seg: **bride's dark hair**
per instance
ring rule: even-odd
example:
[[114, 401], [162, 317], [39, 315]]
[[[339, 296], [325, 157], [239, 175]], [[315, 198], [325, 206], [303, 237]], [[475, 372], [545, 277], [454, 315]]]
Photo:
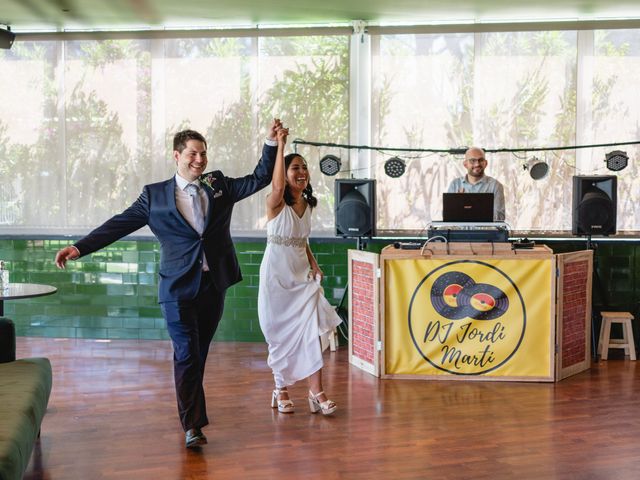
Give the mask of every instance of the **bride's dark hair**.
[[[310, 207], [314, 208], [317, 204], [317, 198], [313, 194], [313, 189], [310, 183], [308, 183], [307, 187], [303, 190], [302, 195], [305, 199]], [[284, 159], [285, 163], [285, 175], [292, 161], [298, 156], [306, 165], [306, 160], [300, 155], [296, 153], [292, 153], [287, 155], [286, 155]], [[288, 184], [285, 185], [284, 199], [285, 203], [290, 206], [293, 205], [293, 198], [289, 188]]]

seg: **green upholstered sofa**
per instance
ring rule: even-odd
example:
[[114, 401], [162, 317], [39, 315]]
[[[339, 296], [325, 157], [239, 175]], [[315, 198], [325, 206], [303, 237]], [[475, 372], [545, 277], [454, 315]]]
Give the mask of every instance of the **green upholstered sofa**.
[[29, 463], [34, 444], [39, 435], [41, 422], [45, 414], [52, 385], [52, 372], [49, 360], [45, 358], [35, 358], [15, 359], [15, 330], [11, 321], [0, 317], [0, 480], [20, 480]]

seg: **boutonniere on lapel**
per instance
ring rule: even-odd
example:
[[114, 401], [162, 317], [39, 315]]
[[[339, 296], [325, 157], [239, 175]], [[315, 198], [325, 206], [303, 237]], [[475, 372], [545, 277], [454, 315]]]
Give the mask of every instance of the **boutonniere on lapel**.
[[222, 191], [214, 185], [216, 178], [214, 175], [214, 171], [203, 175], [199, 179], [201, 183], [207, 186], [212, 190], [214, 199], [222, 196]]

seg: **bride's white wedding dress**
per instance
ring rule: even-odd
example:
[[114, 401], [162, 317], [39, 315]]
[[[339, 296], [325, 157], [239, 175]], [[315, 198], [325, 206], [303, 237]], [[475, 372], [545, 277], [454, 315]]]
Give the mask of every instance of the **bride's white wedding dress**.
[[306, 248], [311, 226], [311, 209], [308, 205], [301, 218], [290, 205], [285, 205], [278, 215], [267, 223], [267, 245], [261, 265], [258, 301], [258, 310], [260, 325], [269, 347], [268, 364], [273, 371], [276, 387], [281, 388], [292, 384], [307, 377], [322, 368], [323, 362], [319, 336], [330, 331], [341, 323], [341, 319], [324, 296], [322, 288], [318, 282], [309, 277], [310, 267], [306, 252]]

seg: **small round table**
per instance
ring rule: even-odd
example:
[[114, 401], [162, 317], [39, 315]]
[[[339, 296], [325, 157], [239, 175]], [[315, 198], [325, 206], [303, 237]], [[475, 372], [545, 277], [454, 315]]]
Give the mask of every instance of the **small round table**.
[[50, 295], [57, 292], [57, 288], [49, 285], [25, 283], [11, 283], [6, 287], [0, 289], [0, 317], [4, 315], [4, 300], [28, 298]]

